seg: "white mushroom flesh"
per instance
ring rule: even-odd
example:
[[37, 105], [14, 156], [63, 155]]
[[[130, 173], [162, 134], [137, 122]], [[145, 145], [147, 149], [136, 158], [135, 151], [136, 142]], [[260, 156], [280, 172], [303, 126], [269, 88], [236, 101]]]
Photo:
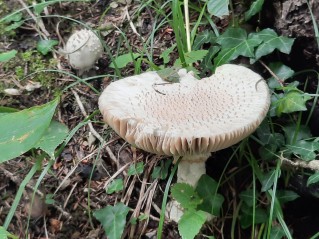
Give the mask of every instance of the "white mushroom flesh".
[[261, 122], [267, 113], [270, 103], [270, 99], [268, 87], [264, 80], [257, 74], [245, 67], [227, 64], [216, 69], [216, 73], [210, 77], [198, 81], [191, 73], [180, 74], [181, 78], [179, 83], [169, 83], [162, 80], [156, 72], [149, 72], [127, 78], [111, 83], [104, 91], [99, 100], [99, 107], [107, 123], [122, 137], [132, 144], [147, 151], [159, 154], [180, 156], [191, 155], [204, 155], [231, 146], [251, 134]]

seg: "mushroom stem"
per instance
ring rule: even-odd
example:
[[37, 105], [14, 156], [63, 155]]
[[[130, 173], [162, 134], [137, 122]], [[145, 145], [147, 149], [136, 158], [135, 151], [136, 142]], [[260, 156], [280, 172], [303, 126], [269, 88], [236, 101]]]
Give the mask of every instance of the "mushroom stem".
[[177, 182], [180, 183], [186, 183], [194, 187], [196, 187], [198, 181], [202, 175], [206, 173], [205, 162], [209, 156], [210, 155], [203, 155], [199, 156], [184, 156], [182, 160], [179, 162], [177, 174]]

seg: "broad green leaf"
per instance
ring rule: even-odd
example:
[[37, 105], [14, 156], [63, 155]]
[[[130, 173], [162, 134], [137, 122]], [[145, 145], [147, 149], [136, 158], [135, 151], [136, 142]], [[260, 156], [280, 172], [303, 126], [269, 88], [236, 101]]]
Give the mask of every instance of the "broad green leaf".
[[56, 40], [40, 40], [39, 42], [38, 40], [37, 46], [37, 50], [44, 55], [45, 55], [51, 51], [53, 47], [53, 46], [58, 45], [59, 42]]
[[170, 166], [172, 162], [171, 158], [166, 160], [162, 160], [160, 163], [160, 166], [156, 166], [153, 170], [152, 175], [151, 174], [152, 179], [156, 179], [158, 178], [163, 180], [167, 178], [168, 174], [168, 171]]
[[313, 160], [316, 158], [317, 153], [316, 153], [319, 149], [319, 142], [309, 141], [301, 140], [299, 141], [298, 141], [294, 144], [286, 145], [286, 147], [289, 151], [289, 152], [299, 156], [302, 160], [308, 161]]
[[209, 14], [220, 18], [221, 17], [227, 15], [229, 15], [228, 4], [229, 6], [229, 0], [208, 0], [207, 7], [207, 11], [208, 9]]
[[143, 162], [139, 162], [137, 163], [135, 165], [135, 163], [131, 165], [127, 172], [128, 176], [137, 175], [141, 174], [142, 172], [143, 174], [144, 168], [144, 164]]
[[192, 49], [196, 51], [196, 50], [200, 50], [203, 45], [209, 43], [213, 43], [216, 38], [214, 32], [210, 30], [206, 30], [202, 32], [197, 34], [195, 39], [193, 45]]
[[253, 16], [259, 12], [260, 12], [264, 3], [264, 0], [255, 0], [251, 5], [249, 10], [246, 12], [245, 13], [245, 21], [247, 21]]
[[222, 45], [222, 49], [214, 60], [214, 66], [215, 68], [237, 58], [239, 56], [251, 57], [251, 58], [255, 56], [254, 49], [263, 41], [257, 38], [253, 38], [251, 34], [247, 37], [247, 34], [245, 30], [240, 28], [228, 28], [222, 35], [217, 38], [217, 42]]
[[210, 47], [208, 52], [206, 56], [204, 58], [200, 65], [202, 67], [203, 71], [201, 73], [201, 77], [207, 76], [206, 75], [206, 73], [211, 73], [213, 69], [213, 63], [212, 65], [213, 60], [212, 60], [215, 55], [217, 54], [220, 49], [221, 48], [217, 46], [214, 46]]
[[68, 130], [67, 126], [59, 122], [53, 120], [42, 136], [40, 140], [38, 141], [34, 147], [35, 148], [39, 148], [46, 152], [50, 157], [54, 158], [54, 154], [55, 150], [63, 141], [67, 136], [68, 134]]
[[[296, 131], [297, 129], [297, 125], [295, 124], [291, 124], [282, 127], [285, 133], [286, 143], [288, 144], [292, 144], [294, 140]], [[298, 141], [304, 139], [306, 139], [312, 137], [309, 126], [301, 125], [298, 127], [298, 135], [296, 136], [296, 140]]]
[[160, 58], [164, 59], [163, 60], [163, 63], [166, 64], [170, 61], [170, 57], [169, 55], [173, 52], [176, 47], [176, 44], [173, 44], [171, 47], [163, 51], [161, 55], [160, 54]]
[[[291, 68], [287, 66], [280, 62], [274, 62], [269, 64], [269, 68], [272, 70], [275, 75], [277, 75], [280, 80], [284, 81], [289, 78], [293, 76], [294, 72]], [[268, 79], [268, 84], [271, 89], [275, 89], [276, 88], [281, 87], [278, 81], [273, 77], [272, 77]]]
[[198, 207], [197, 209], [199, 209], [207, 212], [213, 215], [218, 216], [219, 216], [222, 205], [224, 201], [224, 197], [221, 195], [217, 193], [218, 185], [218, 183], [210, 177], [209, 176], [205, 174], [206, 175], [202, 175], [198, 182], [196, 189], [196, 193], [197, 192], [199, 196], [203, 201]]
[[202, 211], [190, 210], [186, 210], [180, 219], [178, 223], [178, 228], [179, 232], [183, 239], [193, 239], [199, 232], [206, 220], [206, 213]]
[[285, 143], [285, 139], [283, 135], [280, 133], [273, 133], [270, 131], [270, 127], [268, 121], [266, 120], [264, 120], [257, 129], [256, 131], [259, 139], [264, 145], [272, 145], [277, 146], [274, 148], [278, 148], [281, 146]]
[[274, 169], [270, 171], [263, 175], [261, 179], [262, 189], [261, 187], [261, 192], [264, 192], [268, 190], [273, 186], [275, 179], [276, 175], [276, 171]]
[[263, 209], [258, 207], [255, 208], [255, 216], [253, 213], [253, 208], [251, 207], [246, 206], [248, 205], [243, 204], [241, 208], [240, 223], [240, 224], [243, 229], [245, 229], [251, 226], [253, 221], [253, 216], [255, 219], [255, 224], [257, 224], [267, 222], [268, 218], [267, 212]]
[[176, 83], [180, 81], [180, 77], [178, 73], [178, 71], [182, 68], [179, 66], [172, 66], [174, 67], [167, 68], [157, 71], [157, 74], [165, 81], [173, 83]]
[[280, 239], [285, 238], [284, 236], [286, 235], [284, 230], [279, 226], [272, 226], [271, 229], [270, 234], [270, 238], [273, 239]]
[[196, 208], [202, 201], [191, 185], [184, 183], [176, 183], [176, 184], [172, 186], [171, 191], [172, 197], [178, 201], [184, 209], [196, 209]]
[[8, 61], [13, 58], [14, 58], [17, 53], [17, 51], [15, 50], [11, 50], [11, 51], [0, 53], [0, 62], [4, 62]]
[[114, 179], [107, 188], [107, 191], [106, 189], [107, 194], [113, 194], [111, 193], [122, 191], [124, 187], [123, 179]]
[[304, 93], [297, 91], [291, 91], [287, 93], [281, 98], [279, 99], [275, 102], [277, 116], [279, 116], [283, 113], [288, 113], [300, 111], [306, 111], [307, 109], [306, 105], [305, 105], [307, 101], [311, 99], [313, 97], [304, 94]]
[[36, 15], [40, 15], [43, 11], [45, 7], [50, 6], [48, 5], [55, 3], [52, 1], [45, 2], [44, 0], [44, 2], [35, 4], [33, 7], [34, 11]]
[[128, 207], [124, 204], [120, 202], [114, 206], [106, 206], [105, 208], [98, 210], [93, 213], [94, 217], [101, 223], [109, 239], [120, 239], [123, 233], [126, 222], [126, 217], [130, 209], [129, 207]]
[[293, 45], [295, 39], [282, 36], [278, 36], [276, 32], [274, 30], [270, 29], [265, 29], [261, 31], [252, 35], [252, 38], [255, 39], [262, 40], [262, 42], [258, 47], [255, 53], [255, 60], [257, 60], [263, 56], [267, 55], [274, 51], [276, 49], [283, 53], [288, 54], [290, 53], [292, 45]]
[[282, 205], [286, 203], [294, 200], [298, 198], [299, 196], [296, 192], [288, 190], [277, 190], [276, 193], [276, 197], [280, 203], [281, 205], [282, 203]]
[[0, 163], [1, 163], [16, 157], [26, 152], [37, 145], [37, 143], [41, 138], [49, 126], [56, 107], [58, 103], [58, 98], [46, 104], [41, 106], [32, 107], [28, 109], [17, 112], [4, 115], [0, 117]]
[[258, 192], [256, 192], [255, 198], [253, 194], [253, 189], [248, 189], [244, 191], [239, 194], [239, 198], [248, 206], [251, 207], [254, 205], [254, 201], [256, 204], [256, 200], [258, 197]]
[[11, 113], [17, 112], [20, 111], [14, 108], [2, 106], [0, 106], [0, 117], [6, 114]]
[[[141, 55], [139, 53], [135, 53], [131, 54], [132, 53], [126, 53], [128, 54], [124, 54], [119, 56], [115, 58], [115, 62], [118, 68], [122, 68], [126, 67], [127, 64], [132, 62]], [[113, 62], [108, 66], [111, 68], [115, 68], [115, 66]]]
[[308, 178], [307, 182], [307, 186], [308, 186], [315, 183], [319, 182], [319, 172], [317, 172], [315, 173]]

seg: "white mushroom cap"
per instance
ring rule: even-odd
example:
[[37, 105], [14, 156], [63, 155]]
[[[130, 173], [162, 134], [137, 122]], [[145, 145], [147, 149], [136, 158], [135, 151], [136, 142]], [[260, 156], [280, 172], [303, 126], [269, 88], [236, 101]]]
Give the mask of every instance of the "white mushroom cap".
[[161, 79], [156, 72], [149, 72], [119, 80], [110, 84], [103, 92], [99, 99], [99, 107], [105, 121], [124, 139], [137, 147], [153, 153], [159, 154], [180, 156], [195, 155], [206, 155], [211, 152], [226, 148], [240, 141], [252, 133], [258, 126], [266, 115], [270, 104], [270, 97], [267, 85], [261, 76], [242, 66], [227, 64], [217, 68], [215, 74], [210, 77], [198, 80], [190, 73], [179, 71], [181, 78], [179, 83], [169, 84]]
[[74, 68], [79, 70], [81, 75], [85, 71], [89, 70], [101, 56], [103, 52], [103, 47], [99, 39], [94, 32], [90, 30], [84, 29], [75, 32], [71, 35], [66, 44], [64, 51], [67, 56], [70, 65]]

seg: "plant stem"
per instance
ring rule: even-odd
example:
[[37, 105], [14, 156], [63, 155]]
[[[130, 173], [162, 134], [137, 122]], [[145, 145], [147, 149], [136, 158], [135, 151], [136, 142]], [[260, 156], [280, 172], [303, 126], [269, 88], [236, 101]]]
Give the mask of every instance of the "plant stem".
[[187, 51], [189, 52], [191, 51], [191, 47], [190, 30], [189, 14], [188, 1], [189, 0], [184, 0], [184, 9], [185, 19], [186, 35], [187, 47]]

